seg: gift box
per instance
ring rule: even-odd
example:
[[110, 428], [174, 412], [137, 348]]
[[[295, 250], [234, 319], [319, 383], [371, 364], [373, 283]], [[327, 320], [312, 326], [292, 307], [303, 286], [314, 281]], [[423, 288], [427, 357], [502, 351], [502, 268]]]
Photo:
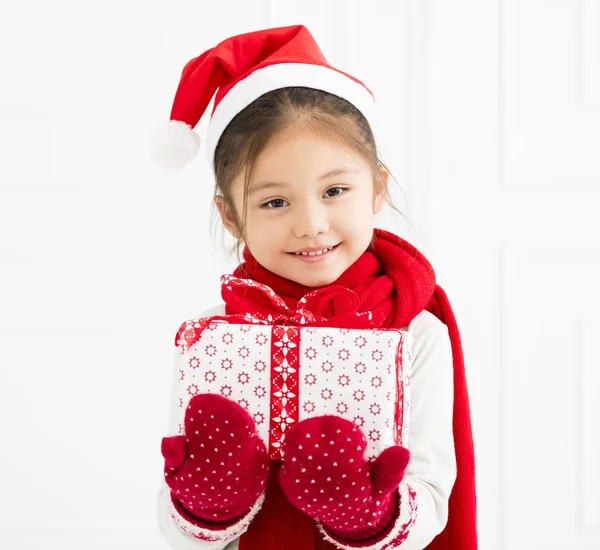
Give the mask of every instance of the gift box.
[[232, 323], [223, 318], [216, 319], [199, 317], [183, 323], [176, 338], [179, 376], [174, 386], [178, 402], [176, 423], [179, 434], [183, 434], [185, 410], [191, 398], [198, 393], [220, 394], [238, 403], [250, 413], [272, 459], [282, 459], [281, 446], [286, 434], [297, 422], [310, 417], [325, 415], [337, 415], [351, 421], [363, 431], [367, 441], [365, 459], [372, 460], [384, 449], [395, 444], [406, 446], [409, 427], [411, 348], [412, 334], [399, 329], [347, 329], [343, 328]]

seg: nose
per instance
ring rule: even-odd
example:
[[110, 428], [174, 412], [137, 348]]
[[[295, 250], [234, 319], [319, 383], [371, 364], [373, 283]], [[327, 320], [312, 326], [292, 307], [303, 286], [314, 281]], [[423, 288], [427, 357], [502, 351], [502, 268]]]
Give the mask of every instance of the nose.
[[296, 204], [294, 220], [294, 231], [295, 237], [299, 239], [304, 238], [314, 238], [320, 233], [325, 233], [329, 231], [329, 218], [327, 206], [318, 201], [307, 201], [302, 204]]

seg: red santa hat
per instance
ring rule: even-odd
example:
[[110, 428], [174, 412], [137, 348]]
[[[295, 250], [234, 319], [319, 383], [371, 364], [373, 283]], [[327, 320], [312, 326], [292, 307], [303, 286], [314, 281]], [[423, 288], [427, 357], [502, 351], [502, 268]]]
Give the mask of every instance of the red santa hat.
[[150, 141], [151, 155], [158, 164], [170, 168], [181, 168], [194, 158], [200, 146], [200, 137], [193, 129], [201, 118], [215, 93], [215, 101], [208, 128], [206, 143], [206, 152], [212, 168], [214, 153], [221, 135], [234, 116], [260, 96], [269, 91], [290, 86], [310, 87], [334, 94], [352, 103], [365, 116], [375, 134], [375, 107], [373, 94], [360, 80], [329, 65], [308, 29], [303, 24], [285, 27], [273, 28], [242, 34], [228, 38], [187, 63], [183, 69], [172, 107], [170, 119], [156, 130]]

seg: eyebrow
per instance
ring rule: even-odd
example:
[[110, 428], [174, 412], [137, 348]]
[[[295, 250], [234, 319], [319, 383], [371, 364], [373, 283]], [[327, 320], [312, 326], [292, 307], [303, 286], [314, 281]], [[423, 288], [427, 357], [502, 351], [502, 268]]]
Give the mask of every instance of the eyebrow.
[[[265, 182], [260, 182], [250, 188], [249, 195], [256, 193], [265, 189], [278, 188], [284, 188], [290, 186], [283, 182], [267, 181], [263, 181]], [[322, 181], [331, 177], [337, 176], [339, 175], [359, 172], [355, 169], [335, 169], [329, 171], [318, 178], [318, 181]]]

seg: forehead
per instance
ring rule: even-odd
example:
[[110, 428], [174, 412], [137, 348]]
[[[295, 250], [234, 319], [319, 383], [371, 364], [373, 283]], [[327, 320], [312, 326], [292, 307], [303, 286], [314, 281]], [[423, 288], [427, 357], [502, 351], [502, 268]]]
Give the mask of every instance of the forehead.
[[290, 127], [283, 130], [272, 139], [258, 156], [255, 163], [253, 173], [253, 179], [259, 179], [273, 172], [297, 172], [304, 175], [320, 178], [327, 173], [342, 170], [353, 171], [368, 170], [368, 166], [358, 153], [338, 140], [331, 139], [305, 128]]

